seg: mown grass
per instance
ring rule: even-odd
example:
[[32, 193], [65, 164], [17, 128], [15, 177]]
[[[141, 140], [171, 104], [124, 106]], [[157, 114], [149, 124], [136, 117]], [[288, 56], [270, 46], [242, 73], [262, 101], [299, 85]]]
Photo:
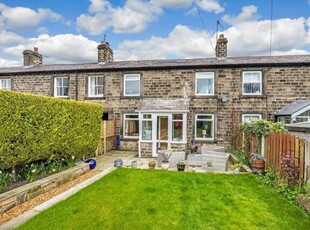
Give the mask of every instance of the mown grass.
[[305, 229], [310, 229], [310, 219], [303, 211], [280, 196], [274, 189], [264, 186], [255, 175], [205, 174], [148, 170], [128, 169], [120, 168], [64, 201], [36, 216], [18, 229], [196, 229]]

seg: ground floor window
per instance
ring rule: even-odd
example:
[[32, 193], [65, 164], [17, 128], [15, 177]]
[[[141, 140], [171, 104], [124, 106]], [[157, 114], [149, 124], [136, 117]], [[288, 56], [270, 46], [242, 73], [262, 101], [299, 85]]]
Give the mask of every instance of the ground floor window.
[[175, 141], [180, 142], [178, 141], [183, 141], [183, 114], [172, 114], [172, 140]]
[[150, 114], [143, 114], [142, 119], [142, 140], [152, 140], [152, 115]]
[[248, 123], [252, 121], [253, 120], [258, 119], [262, 119], [262, 115], [260, 114], [242, 114], [242, 122]]
[[139, 136], [139, 115], [137, 114], [124, 114], [124, 137], [127, 138], [138, 138]]
[[195, 139], [208, 140], [213, 140], [214, 138], [214, 115], [212, 114], [196, 114], [195, 117]]

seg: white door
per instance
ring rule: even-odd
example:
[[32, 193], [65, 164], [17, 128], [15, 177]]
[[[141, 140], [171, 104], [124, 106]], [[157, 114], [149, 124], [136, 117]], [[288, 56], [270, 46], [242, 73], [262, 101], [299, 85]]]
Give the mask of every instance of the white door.
[[171, 138], [171, 114], [155, 114], [153, 122], [155, 123], [153, 131], [153, 150], [152, 155], [153, 157], [157, 157], [157, 151], [159, 148], [166, 149], [170, 146]]

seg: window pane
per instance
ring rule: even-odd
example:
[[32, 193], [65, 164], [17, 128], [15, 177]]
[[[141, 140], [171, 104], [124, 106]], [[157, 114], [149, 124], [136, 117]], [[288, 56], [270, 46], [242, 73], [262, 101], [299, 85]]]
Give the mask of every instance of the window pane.
[[183, 122], [181, 121], [176, 121], [172, 123], [173, 127], [173, 138], [172, 136], [173, 140], [174, 141], [182, 141], [183, 137]]
[[64, 86], [68, 86], [68, 78], [62, 78], [63, 82], [62, 86], [63, 85]]
[[127, 80], [139, 80], [140, 78], [140, 76], [138, 75], [126, 75], [125, 78]]
[[125, 123], [125, 136], [139, 136], [139, 121], [137, 120], [126, 120]]
[[125, 115], [126, 119], [138, 119], [138, 115], [132, 114], [129, 114]]
[[142, 121], [142, 140], [152, 140], [152, 121]]
[[151, 119], [152, 117], [152, 115], [150, 114], [143, 114], [143, 119]]
[[213, 79], [205, 79], [201, 78], [203, 79], [197, 79], [196, 83], [197, 85], [197, 90], [196, 94], [202, 94], [206, 95], [215, 93], [213, 91]]
[[196, 121], [196, 137], [199, 138], [212, 138], [213, 121]]
[[253, 82], [260, 82], [260, 73], [244, 73], [244, 82], [250, 83]]
[[183, 120], [183, 114], [173, 114], [172, 116], [174, 117], [171, 119], [176, 120]]
[[125, 94], [128, 95], [132, 95], [132, 94], [136, 95], [140, 94], [140, 88], [139, 81], [126, 81]]
[[254, 93], [256, 94], [261, 92], [260, 85], [260, 83], [244, 83], [244, 93], [251, 93], [255, 94]]
[[210, 115], [197, 115], [197, 119], [205, 119], [212, 120], [212, 116]]

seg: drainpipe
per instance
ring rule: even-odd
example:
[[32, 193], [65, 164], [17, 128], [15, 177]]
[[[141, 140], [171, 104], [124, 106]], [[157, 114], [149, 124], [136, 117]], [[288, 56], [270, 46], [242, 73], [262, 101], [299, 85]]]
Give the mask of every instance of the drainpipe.
[[113, 143], [115, 150], [116, 148], [116, 117], [115, 112], [113, 117], [114, 125], [114, 134]]
[[76, 98], [75, 98], [77, 102], [78, 100], [78, 71], [75, 71], [76, 76], [75, 77], [76, 91]]

